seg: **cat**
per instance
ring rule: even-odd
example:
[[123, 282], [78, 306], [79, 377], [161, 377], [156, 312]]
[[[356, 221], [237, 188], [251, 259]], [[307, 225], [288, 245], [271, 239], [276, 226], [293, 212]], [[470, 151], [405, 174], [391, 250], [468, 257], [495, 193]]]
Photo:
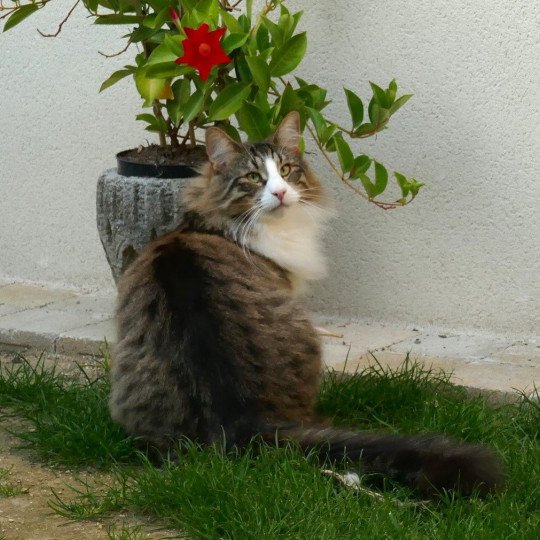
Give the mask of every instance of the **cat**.
[[237, 143], [216, 126], [205, 130], [208, 161], [182, 194], [187, 217], [181, 229], [151, 242], [119, 280], [116, 317], [118, 334], [112, 362], [110, 408], [113, 419], [129, 433], [162, 452], [173, 449], [178, 440], [185, 437], [206, 445], [221, 444], [243, 448], [257, 435], [271, 443], [292, 441], [307, 451], [317, 448], [322, 460], [337, 462], [345, 458], [359, 462], [363, 471], [383, 473], [414, 487], [427, 496], [444, 489], [458, 489], [464, 493], [492, 491], [503, 483], [499, 456], [484, 446], [459, 443], [439, 435], [399, 436], [334, 428], [316, 417], [315, 408], [322, 371], [320, 338], [297, 297], [307, 282], [324, 276], [325, 264], [320, 245], [320, 233], [328, 208], [328, 198], [299, 150], [301, 139], [300, 116], [294, 112], [287, 114], [270, 141], [250, 144]]

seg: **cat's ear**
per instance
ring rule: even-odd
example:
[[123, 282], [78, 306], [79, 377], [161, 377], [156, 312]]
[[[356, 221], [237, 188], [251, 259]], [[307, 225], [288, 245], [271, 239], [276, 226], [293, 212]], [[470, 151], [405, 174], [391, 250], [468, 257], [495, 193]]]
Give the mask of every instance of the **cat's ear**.
[[221, 170], [237, 157], [242, 151], [242, 146], [231, 138], [222, 130], [216, 127], [210, 127], [206, 129], [206, 136], [205, 134], [207, 154], [210, 161], [214, 169], [218, 171]]
[[272, 139], [275, 144], [298, 153], [301, 139], [301, 133], [300, 114], [296, 111], [291, 111], [283, 118]]

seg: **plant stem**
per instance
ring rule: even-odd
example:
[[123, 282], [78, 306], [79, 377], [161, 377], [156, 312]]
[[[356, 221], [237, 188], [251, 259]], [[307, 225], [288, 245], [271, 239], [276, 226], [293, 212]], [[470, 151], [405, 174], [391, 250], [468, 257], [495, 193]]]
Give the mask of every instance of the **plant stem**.
[[190, 147], [193, 148], [196, 146], [196, 140], [194, 124], [193, 122], [189, 122], [188, 134], [189, 136], [190, 143]]
[[26, 4], [21, 5], [20, 2], [16, 2], [14, 6], [8, 6], [0, 5], [0, 11], [7, 11], [4, 15], [0, 16], [0, 20], [4, 19], [11, 15], [15, 11], [21, 8], [21, 7], [25, 7], [32, 4], [44, 7], [50, 0], [42, 0], [35, 2], [30, 2]]
[[[161, 105], [158, 99], [154, 100], [153, 108], [154, 114], [157, 118], [162, 120], [165, 121], [161, 111]], [[161, 131], [158, 134], [159, 136], [160, 147], [165, 147], [167, 144], [166, 137], [164, 132]]]
[[404, 206], [410, 203], [414, 199], [411, 199], [403, 204], [385, 202], [376, 200], [369, 197], [364, 193], [353, 185], [338, 169], [326, 151], [313, 130], [308, 124], [307, 128], [324, 157], [341, 181], [350, 189], [363, 198], [381, 208], [385, 210], [395, 209], [395, 208]]

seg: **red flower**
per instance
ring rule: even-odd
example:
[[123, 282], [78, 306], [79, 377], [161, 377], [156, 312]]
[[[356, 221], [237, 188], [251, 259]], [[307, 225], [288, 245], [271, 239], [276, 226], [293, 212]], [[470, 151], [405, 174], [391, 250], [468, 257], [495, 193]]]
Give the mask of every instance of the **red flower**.
[[169, 12], [171, 19], [171, 20], [175, 22], [179, 20], [179, 16], [177, 12], [175, 11], [173, 7], [169, 7]]
[[183, 56], [174, 60], [178, 64], [186, 64], [197, 69], [202, 80], [206, 80], [212, 68], [217, 65], [222, 64], [229, 64], [232, 60], [226, 54], [221, 45], [220, 41], [227, 28], [222, 28], [209, 32], [209, 27], [206, 23], [202, 23], [198, 29], [184, 28], [187, 38], [182, 41], [184, 52]]

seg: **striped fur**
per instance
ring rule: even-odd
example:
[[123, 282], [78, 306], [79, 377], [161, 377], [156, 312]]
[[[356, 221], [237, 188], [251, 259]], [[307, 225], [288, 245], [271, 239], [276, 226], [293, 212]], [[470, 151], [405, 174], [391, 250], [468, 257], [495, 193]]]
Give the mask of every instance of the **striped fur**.
[[497, 457], [487, 448], [456, 443], [440, 436], [397, 437], [322, 427], [314, 412], [321, 374], [321, 346], [316, 332], [295, 293], [299, 283], [321, 276], [324, 266], [317, 239], [326, 204], [321, 187], [297, 151], [299, 139], [299, 118], [294, 114], [287, 117], [271, 142], [243, 146], [214, 129], [207, 134], [209, 161], [184, 194], [188, 215], [180, 230], [151, 243], [119, 280], [116, 317], [118, 334], [113, 356], [110, 407], [112, 417], [130, 433], [163, 452], [171, 448], [181, 436], [207, 444], [225, 440], [228, 445], [242, 446], [258, 434], [270, 442], [294, 441], [307, 451], [317, 448], [322, 460], [337, 462], [345, 458], [362, 463], [364, 471], [385, 473], [430, 494], [441, 488], [459, 488], [466, 494], [477, 488], [486, 493], [501, 483], [501, 468]]

